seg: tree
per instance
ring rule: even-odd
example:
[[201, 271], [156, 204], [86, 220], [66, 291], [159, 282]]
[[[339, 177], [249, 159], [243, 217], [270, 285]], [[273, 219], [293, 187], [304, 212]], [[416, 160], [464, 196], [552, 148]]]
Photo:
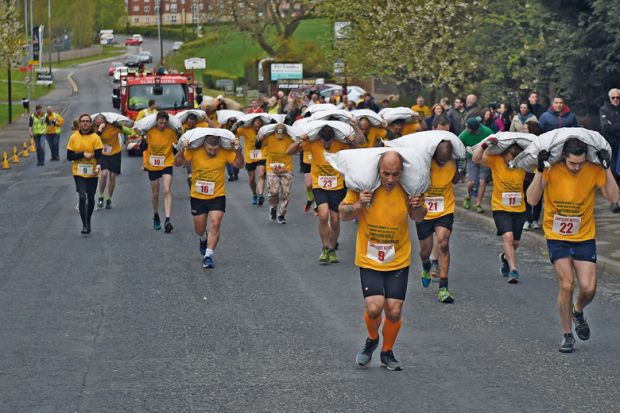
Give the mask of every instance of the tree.
[[[280, 46], [293, 36], [302, 19], [313, 15], [316, 7], [317, 1], [308, 1], [292, 2], [280, 0], [253, 0], [241, 2], [234, 0], [225, 0], [219, 2], [215, 18], [219, 20], [233, 23], [239, 30], [249, 33], [252, 37], [269, 56], [278, 57]], [[292, 3], [296, 5], [294, 9], [290, 9]]]
[[115, 0], [95, 0], [95, 10], [94, 8], [95, 18], [94, 27], [96, 32], [103, 29], [111, 29], [117, 31], [119, 31], [125, 28], [127, 20], [127, 7], [123, 1]]
[[335, 49], [339, 56], [344, 58], [351, 74], [362, 76], [371, 75], [400, 82], [405, 81], [414, 81], [424, 85], [439, 88], [446, 87], [453, 91], [460, 87], [466, 79], [466, 75], [475, 69], [475, 61], [462, 48], [462, 38], [476, 29], [481, 9], [479, 0], [473, 0], [469, 2], [456, 2], [452, 0], [438, 0], [431, 2], [423, 0], [365, 0], [354, 2], [343, 0], [327, 0], [321, 3], [321, 14], [328, 16], [332, 22], [350, 22], [346, 38], [336, 40]]
[[24, 53], [24, 40], [22, 34], [22, 27], [18, 19], [18, 15], [15, 9], [15, 0], [4, 0], [0, 2], [0, 65], [5, 64], [7, 68], [8, 76], [8, 85], [9, 115], [9, 123], [12, 123], [11, 73], [11, 66], [16, 67]]

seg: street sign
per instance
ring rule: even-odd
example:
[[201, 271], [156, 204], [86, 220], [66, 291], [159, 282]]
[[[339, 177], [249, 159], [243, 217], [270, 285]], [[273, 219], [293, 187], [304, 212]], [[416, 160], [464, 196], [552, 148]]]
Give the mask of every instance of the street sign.
[[334, 64], [334, 73], [335, 75], [339, 75], [344, 74], [345, 66], [344, 60], [342, 59], [337, 59]]
[[220, 79], [216, 80], [215, 85], [217, 89], [224, 89], [227, 95], [228, 94], [233, 94], [234, 90], [234, 81], [231, 79]]
[[43, 71], [37, 71], [36, 74], [36, 84], [43, 85], [51, 85], [53, 82], [53, 75], [51, 71], [47, 70]]
[[205, 69], [206, 67], [206, 59], [204, 58], [192, 57], [194, 58], [185, 59], [184, 63], [185, 69], [189, 70], [196, 69]]
[[303, 64], [299, 63], [271, 63], [271, 81], [277, 81], [283, 79], [303, 79]]
[[245, 87], [241, 86], [239, 87], [237, 87], [236, 90], [235, 96], [238, 97], [243, 97], [245, 94]]
[[260, 98], [259, 97], [259, 91], [254, 89], [248, 89], [247, 92], [246, 98], [248, 103], [251, 103], [252, 100]]

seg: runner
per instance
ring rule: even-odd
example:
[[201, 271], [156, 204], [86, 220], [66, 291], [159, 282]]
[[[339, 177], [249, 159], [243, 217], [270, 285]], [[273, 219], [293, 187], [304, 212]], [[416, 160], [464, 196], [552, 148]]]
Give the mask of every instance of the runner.
[[411, 253], [411, 244], [409, 236], [409, 219], [421, 222], [426, 212], [421, 195], [408, 196], [400, 184], [403, 162], [399, 153], [391, 151], [384, 153], [379, 163], [380, 186], [374, 193], [370, 191], [356, 192], [349, 190], [346, 197], [339, 206], [341, 220], [349, 221], [357, 217], [359, 221], [357, 234], [355, 264], [360, 268], [360, 274], [362, 290], [365, 301], [365, 311], [364, 318], [368, 332], [368, 336], [362, 349], [356, 356], [356, 362], [362, 366], [367, 366], [372, 359], [372, 355], [379, 343], [379, 329], [383, 311], [383, 344], [380, 357], [382, 366], [390, 370], [402, 370], [401, 366], [394, 356], [393, 347], [402, 323], [401, 316], [402, 307], [406, 294]]
[[[232, 164], [239, 168], [243, 167], [243, 157], [237, 137], [231, 140], [234, 150], [222, 149], [221, 144], [221, 137], [210, 135], [205, 138], [205, 144], [195, 149], [188, 149], [182, 139], [179, 150], [175, 156], [174, 161], [175, 166], [182, 166], [190, 163], [193, 171], [192, 180], [192, 188], [190, 202], [195, 232], [199, 237], [199, 248], [203, 261], [203, 268], [215, 268], [213, 254], [219, 240], [221, 223], [225, 212], [226, 203], [225, 182], [225, 165]], [[207, 221], [209, 221], [209, 230], [207, 233]]]
[[314, 198], [317, 206], [319, 221], [318, 227], [322, 245], [322, 250], [318, 260], [322, 264], [339, 263], [335, 252], [340, 230], [340, 223], [338, 211], [338, 207], [346, 194], [343, 177], [324, 158], [323, 152], [335, 153], [341, 150], [350, 148], [352, 144], [357, 145], [363, 144], [363, 134], [356, 134], [357, 141], [352, 135], [348, 139], [348, 145], [334, 139], [335, 135], [334, 130], [328, 126], [324, 126], [319, 132], [320, 139], [310, 142], [306, 134], [298, 141], [289, 146], [287, 153], [292, 155], [298, 152], [300, 148], [312, 155], [311, 173]]
[[[599, 160], [604, 168], [586, 160], [588, 146], [576, 138], [568, 138], [565, 143], [562, 152], [563, 160], [546, 169], [544, 163], [549, 157], [549, 152], [543, 151], [539, 152], [537, 172], [527, 192], [529, 205], [536, 205], [544, 193], [544, 211], [543, 226], [549, 252], [549, 257], [556, 272], [559, 288], [557, 301], [564, 338], [558, 350], [563, 353], [570, 353], [574, 351], [575, 340], [572, 334], [571, 317], [575, 325], [575, 332], [581, 340], [588, 340], [590, 336], [590, 328], [584, 316], [584, 309], [594, 298], [597, 283], [596, 268], [597, 257], [596, 252], [594, 209], [595, 188], [599, 187], [603, 195], [610, 203], [618, 202], [619, 194], [618, 187], [609, 167], [611, 155], [605, 150], [597, 152]], [[580, 289], [573, 304], [574, 280], [573, 271]]]
[[381, 146], [381, 139], [385, 138], [387, 134], [386, 129], [381, 127], [373, 126], [371, 124], [367, 117], [360, 117], [357, 121], [357, 125], [363, 134], [365, 138], [365, 143], [361, 147], [366, 148]]
[[161, 229], [161, 222], [159, 214], [159, 180], [163, 179], [165, 221], [164, 225], [165, 233], [170, 233], [173, 229], [170, 219], [172, 206], [172, 194], [171, 190], [174, 159], [173, 151], [174, 151], [173, 145], [177, 142], [178, 137], [176, 132], [168, 126], [169, 116], [167, 113], [162, 111], [157, 113], [156, 117], [157, 121], [156, 126], [149, 130], [143, 142], [142, 147], [145, 151], [146, 167], [151, 185], [151, 195], [154, 214], [153, 219], [153, 227], [156, 231]]
[[287, 222], [285, 217], [291, 193], [293, 182], [293, 171], [291, 155], [287, 154], [287, 150], [294, 141], [288, 134], [284, 125], [280, 124], [276, 126], [274, 133], [268, 136], [264, 139], [256, 142], [256, 149], [263, 149], [266, 159], [267, 174], [269, 193], [268, 198], [270, 206], [269, 218], [279, 224], [286, 224]]
[[121, 148], [119, 134], [122, 133], [122, 126], [107, 123], [106, 118], [100, 114], [95, 117], [95, 129], [103, 144], [102, 156], [100, 161], [101, 169], [99, 173], [99, 194], [97, 206], [100, 209], [104, 207], [104, 193], [107, 185], [108, 191], [108, 195], [105, 204], [105, 209], [111, 209], [112, 205], [112, 199], [115, 187], [116, 180], [116, 176], [121, 173]]
[[524, 150], [517, 144], [510, 145], [501, 155], [491, 155], [487, 153], [487, 147], [497, 145], [497, 139], [491, 135], [476, 150], [473, 155], [472, 161], [490, 168], [493, 178], [492, 206], [493, 216], [497, 230], [497, 235], [502, 236], [503, 244], [503, 252], [499, 256], [501, 264], [500, 272], [503, 277], [508, 277], [508, 283], [514, 284], [518, 282], [519, 274], [516, 268], [516, 252], [518, 248], [524, 224], [526, 220], [524, 190], [525, 170], [519, 168], [509, 169], [508, 163]]
[[[240, 141], [243, 137], [244, 143], [244, 154], [245, 168], [248, 173], [248, 181], [252, 194], [251, 204], [260, 206], [264, 204], [265, 174], [265, 169], [266, 161], [264, 155], [261, 150], [255, 147], [257, 131], [264, 125], [261, 117], [257, 117], [252, 120], [251, 126], [237, 128], [236, 135]], [[258, 183], [256, 182], [258, 174]]]
[[[182, 134], [189, 130], [199, 127], [203, 128], [211, 127], [215, 127], [211, 119], [207, 117], [205, 121], [199, 120], [197, 114], [191, 113], [187, 116], [186, 121], [182, 126]], [[192, 185], [192, 168], [190, 163], [185, 166], [187, 173], [187, 183], [191, 191]]]
[[[459, 182], [461, 176], [459, 171], [463, 171], [464, 162], [457, 163], [452, 157], [453, 147], [449, 141], [444, 141], [438, 145], [431, 162], [430, 179], [430, 186], [424, 196], [427, 212], [422, 222], [416, 222], [416, 230], [420, 245], [420, 256], [422, 264], [422, 271], [420, 276], [421, 284], [425, 289], [431, 284], [433, 266], [438, 266], [439, 282], [438, 300], [443, 303], [453, 303], [454, 299], [448, 289], [448, 277], [450, 261], [449, 244], [454, 221], [455, 202], [454, 198], [453, 185]], [[450, 124], [449, 119], [445, 118], [445, 127], [449, 130]], [[436, 255], [431, 255], [434, 250]]]
[[79, 211], [83, 226], [81, 234], [91, 234], [91, 219], [95, 204], [95, 195], [97, 188], [98, 174], [100, 167], [98, 163], [102, 156], [103, 145], [99, 136], [92, 131], [91, 124], [91, 117], [87, 114], [83, 114], [78, 117], [79, 123], [79, 130], [73, 133], [70, 137], [67, 146], [67, 159], [73, 162], [72, 170], [76, 186], [76, 191], [79, 195]]
[[311, 170], [312, 158], [312, 154], [307, 151], [301, 151], [302, 160], [301, 161], [301, 170], [304, 174], [304, 182], [306, 190], [306, 203], [304, 206], [304, 212], [308, 212], [314, 208], [316, 214], [317, 213], [315, 200], [314, 198], [314, 194], [312, 190], [312, 177]]

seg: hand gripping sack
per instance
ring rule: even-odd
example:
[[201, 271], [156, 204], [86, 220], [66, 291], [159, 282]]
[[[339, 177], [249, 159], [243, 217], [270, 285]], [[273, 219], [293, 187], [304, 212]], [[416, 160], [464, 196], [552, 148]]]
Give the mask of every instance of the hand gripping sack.
[[327, 110], [323, 110], [313, 113], [310, 117], [311, 120], [336, 120], [344, 122], [347, 122], [354, 119], [350, 112], [339, 109], [329, 109]]
[[602, 149], [607, 150], [611, 155], [611, 148], [609, 144], [600, 133], [579, 127], [573, 128], [562, 128], [550, 131], [539, 136], [520, 154], [510, 162], [510, 167], [518, 167], [532, 172], [537, 166], [537, 158], [540, 151], [545, 150], [550, 153], [548, 163], [552, 165], [562, 160], [562, 150], [566, 141], [570, 138], [576, 138], [588, 145], [587, 160], [600, 165], [596, 152]]
[[282, 126], [286, 129], [286, 134], [294, 140], [298, 139], [300, 135], [299, 131], [295, 128], [291, 126], [282, 124], [270, 124], [264, 126], [260, 128], [257, 134], [257, 140], [262, 140], [268, 136], [274, 133], [278, 126]]
[[205, 145], [205, 138], [208, 136], [216, 136], [220, 137], [221, 147], [227, 149], [234, 149], [231, 142], [236, 136], [231, 132], [225, 129], [217, 128], [195, 128], [185, 132], [179, 139], [179, 145], [182, 143], [186, 143], [189, 149], [195, 149]]
[[[152, 114], [147, 116], [146, 116], [134, 124], [134, 128], [139, 134], [145, 135], [151, 129], [155, 127], [157, 122], [156, 118], [157, 114]], [[177, 132], [180, 131], [182, 126], [179, 120], [174, 116], [169, 116], [168, 128], [169, 127]]]
[[331, 166], [344, 176], [346, 188], [359, 192], [366, 190], [374, 191], [380, 186], [379, 163], [382, 153], [393, 151], [399, 152], [403, 159], [403, 171], [400, 182], [404, 189], [409, 195], [422, 194], [427, 190], [430, 183], [430, 162], [410, 148], [397, 147], [393, 148], [373, 148], [342, 150], [335, 153], [324, 153], [325, 158]]
[[207, 117], [207, 115], [205, 111], [198, 109], [188, 109], [190, 110], [185, 110], [174, 115], [179, 121], [182, 124], [186, 122], [189, 115], [192, 114], [196, 115], [198, 119], [198, 121], [204, 121]]
[[499, 132], [489, 136], [473, 147], [473, 151], [477, 150], [484, 142], [493, 137], [497, 139], [497, 145], [489, 145], [486, 152], [491, 155], [497, 155], [501, 154], [508, 149], [511, 145], [516, 144], [524, 150], [534, 141], [538, 139], [536, 135], [528, 133], [518, 132]]
[[316, 104], [309, 106], [302, 112], [301, 116], [304, 117], [308, 117], [315, 113], [320, 111], [337, 109], [338, 108], [334, 105], [330, 103], [324, 103], [322, 104]]
[[106, 120], [107, 123], [112, 124], [116, 123], [124, 126], [131, 127], [133, 126], [134, 122], [129, 118], [120, 114], [112, 112], [102, 112], [96, 113], [91, 115], [91, 119], [95, 119], [98, 115], [102, 115]]
[[354, 136], [355, 132], [351, 125], [338, 121], [327, 121], [317, 120], [305, 123], [299, 131], [300, 135], [307, 134], [310, 141], [312, 141], [320, 139], [319, 132], [324, 126], [328, 126], [334, 130], [335, 138], [341, 142], [348, 143], [345, 139], [350, 136]]
[[407, 135], [401, 137], [390, 141], [383, 141], [384, 145], [388, 147], [402, 147], [412, 149], [423, 156], [430, 163], [438, 145], [444, 141], [449, 141], [452, 143], [453, 153], [452, 158], [456, 160], [465, 159], [466, 155], [465, 147], [461, 140], [454, 134], [448, 131], [433, 130], [431, 131], [425, 131]]
[[225, 109], [227, 110], [219, 110], [216, 112], [217, 118], [219, 125], [223, 125], [227, 123], [229, 119], [234, 118], [236, 122], [237, 121], [242, 118], [245, 114], [243, 112], [235, 110]]
[[386, 108], [380, 111], [379, 114], [385, 121], [388, 124], [398, 120], [406, 120], [414, 117], [415, 113], [409, 108], [405, 107], [398, 107], [394, 108]]
[[385, 127], [386, 123], [382, 117], [377, 113], [369, 109], [357, 109], [349, 112], [358, 122], [362, 118], [367, 118], [370, 123], [372, 127]]

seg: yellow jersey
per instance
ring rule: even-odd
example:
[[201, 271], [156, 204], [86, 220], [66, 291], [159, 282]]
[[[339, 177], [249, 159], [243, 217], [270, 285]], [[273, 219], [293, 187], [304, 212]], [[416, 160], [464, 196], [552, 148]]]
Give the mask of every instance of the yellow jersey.
[[255, 145], [256, 145], [256, 135], [257, 133], [252, 126], [248, 127], [238, 127], [236, 134], [239, 140], [244, 139], [244, 159], [245, 163], [253, 163], [258, 162], [265, 159], [262, 149], [257, 149]]
[[565, 164], [561, 162], [554, 165], [549, 169], [543, 172], [543, 179], [547, 183], [544, 193], [544, 208], [543, 228], [546, 238], [550, 240], [563, 240], [576, 242], [594, 239], [596, 232], [594, 216], [594, 206], [595, 190], [606, 184], [605, 170], [599, 165], [587, 162], [576, 175], [569, 171]]
[[203, 146], [195, 149], [186, 149], [183, 153], [184, 159], [191, 162], [192, 174], [191, 197], [193, 198], [206, 200], [218, 197], [225, 196], [226, 192], [225, 183], [225, 170], [226, 164], [232, 164], [236, 157], [236, 151], [219, 148], [215, 156], [210, 157]]
[[430, 185], [428, 189], [424, 194], [424, 199], [427, 210], [424, 220], [430, 220], [454, 213], [455, 209], [455, 202], [452, 182], [456, 173], [456, 162], [451, 160], [441, 167], [434, 159], [431, 161], [430, 178]]
[[[387, 191], [381, 186], [374, 192], [372, 201], [369, 207], [363, 206], [359, 216], [356, 245], [355, 265], [379, 271], [389, 271], [401, 269], [410, 265], [411, 259], [411, 245], [409, 229], [408, 197], [400, 184], [391, 191]], [[343, 203], [352, 204], [359, 200], [359, 193], [349, 189]]]
[[406, 122], [403, 126], [401, 133], [402, 136], [415, 133], [417, 132], [420, 126], [420, 123], [416, 122]]
[[[87, 135], [82, 135], [79, 131], [75, 131], [70, 137], [66, 148], [76, 153], [89, 152], [94, 154], [96, 150], [103, 149], [103, 144], [100, 138], [95, 132]], [[94, 157], [89, 159], [83, 158], [73, 161], [72, 170], [74, 176], [78, 176], [86, 178], [96, 178], [98, 174], [96, 170], [97, 161]]]
[[421, 106], [416, 104], [411, 107], [411, 110], [418, 113], [419, 114], [421, 118], [426, 118], [430, 116], [431, 116], [431, 110], [429, 106], [423, 105]]
[[272, 173], [274, 172], [273, 167], [277, 164], [281, 165], [280, 171], [291, 173], [293, 172], [293, 165], [291, 156], [286, 153], [288, 148], [294, 141], [290, 136], [285, 135], [281, 138], [276, 137], [276, 135], [272, 134], [263, 140], [261, 149], [265, 152], [266, 160], [266, 171]]
[[491, 206], [493, 211], [517, 212], [525, 212], [526, 208], [523, 187], [524, 189], [525, 170], [519, 168], [509, 169], [506, 163], [501, 155], [486, 155], [487, 162], [492, 174], [493, 183], [492, 202]]
[[107, 123], [100, 136], [103, 146], [102, 154], [105, 156], [110, 156], [115, 155], [121, 152], [121, 149], [119, 135], [122, 131], [120, 129], [111, 124], [108, 124]]
[[173, 130], [167, 127], [162, 131], [157, 128], [153, 128], [148, 131], [146, 139], [148, 146], [144, 155], [146, 169], [152, 171], [158, 171], [174, 165], [173, 145], [177, 142], [178, 138], [177, 133]]
[[341, 150], [349, 149], [350, 145], [341, 142], [336, 140], [332, 140], [328, 149], [324, 148], [322, 139], [319, 139], [311, 142], [307, 141], [302, 142], [301, 147], [304, 152], [308, 152], [312, 157], [311, 165], [312, 189], [335, 190], [339, 190], [344, 188], [344, 180], [341, 174], [334, 169], [326, 160], [324, 156], [324, 152], [335, 153]]
[[365, 134], [364, 132], [365, 138], [366, 143], [360, 147], [363, 148], [371, 148], [376, 146], [378, 140], [385, 138], [387, 132], [384, 128], [376, 127], [371, 126]]

